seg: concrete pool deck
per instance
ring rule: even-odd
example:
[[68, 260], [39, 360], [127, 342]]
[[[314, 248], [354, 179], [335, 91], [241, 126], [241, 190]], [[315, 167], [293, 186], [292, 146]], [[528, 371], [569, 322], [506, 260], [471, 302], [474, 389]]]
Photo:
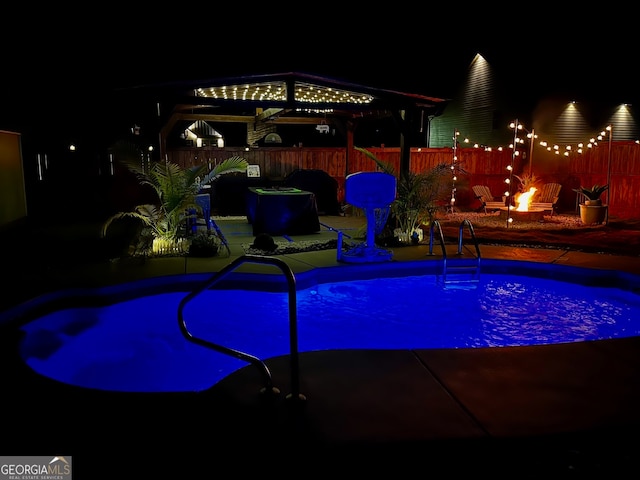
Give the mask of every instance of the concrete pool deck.
[[[143, 443], [153, 453], [139, 454], [147, 464], [166, 451], [189, 451], [190, 462], [238, 462], [235, 454], [242, 451], [241, 460], [248, 463], [266, 453], [273, 462], [262, 467], [286, 473], [282, 462], [296, 458], [312, 462], [307, 471], [335, 471], [340, 468], [363, 474], [393, 466], [395, 475], [421, 468], [421, 476], [432, 477], [437, 473], [501, 474], [513, 478], [547, 478], [554, 475], [590, 478], [594, 475], [637, 474], [640, 470], [635, 458], [640, 442], [640, 337], [545, 346], [472, 349], [377, 351], [361, 350], [305, 352], [300, 355], [300, 391], [305, 400], [286, 398], [292, 389], [288, 356], [265, 360], [280, 394], [273, 396], [260, 393], [261, 381], [256, 367], [246, 366], [204, 392], [169, 394], [139, 394], [95, 391], [63, 385], [39, 376], [16, 361], [15, 335], [3, 334], [4, 412], [10, 412], [12, 449], [22, 456], [53, 449], [98, 462], [105, 449], [92, 448], [90, 454], [80, 454], [88, 444], [100, 444], [107, 432], [120, 432], [114, 450], [136, 462], [133, 452]], [[172, 258], [90, 263], [51, 260], [39, 272], [6, 255], [3, 275], [10, 284], [3, 302], [9, 311], [26, 299], [61, 289], [100, 286], [156, 276], [216, 272], [244, 253], [242, 246], [253, 242], [250, 226], [236, 220], [218, 220], [232, 251], [208, 259]], [[640, 273], [640, 258], [556, 249], [481, 245], [482, 257]], [[280, 256], [295, 274], [319, 268], [346, 265], [337, 261], [335, 249]], [[393, 262], [439, 260], [439, 255], [428, 256], [428, 245], [394, 249]], [[364, 219], [328, 216], [320, 221], [338, 230], [353, 233]], [[63, 425], [44, 436], [41, 425], [51, 425], [53, 415]], [[242, 271], [264, 273], [263, 265], [242, 265]], [[335, 237], [335, 232], [325, 230], [313, 238]]]

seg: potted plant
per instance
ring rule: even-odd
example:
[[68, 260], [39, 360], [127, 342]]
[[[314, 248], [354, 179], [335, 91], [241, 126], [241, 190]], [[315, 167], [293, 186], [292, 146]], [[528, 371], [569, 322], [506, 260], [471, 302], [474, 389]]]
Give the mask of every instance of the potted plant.
[[585, 198], [584, 204], [590, 206], [597, 206], [602, 205], [602, 200], [601, 202], [600, 196], [608, 189], [608, 185], [603, 185], [595, 184], [590, 188], [581, 186], [572, 190], [583, 195]]
[[608, 211], [608, 207], [602, 204], [601, 196], [603, 192], [607, 191], [609, 186], [605, 185], [594, 184], [591, 188], [581, 186], [572, 190], [584, 197], [584, 202], [579, 203], [581, 220], [583, 224], [588, 225], [605, 223], [607, 218]]

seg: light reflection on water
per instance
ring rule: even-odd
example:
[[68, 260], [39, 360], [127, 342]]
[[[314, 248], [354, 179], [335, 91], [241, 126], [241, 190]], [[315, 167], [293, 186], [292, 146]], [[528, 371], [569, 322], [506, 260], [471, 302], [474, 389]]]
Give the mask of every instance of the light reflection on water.
[[[443, 289], [432, 275], [355, 281], [323, 284], [297, 292], [298, 351], [338, 349], [413, 349], [517, 346], [573, 342], [640, 335], [640, 296], [620, 289], [592, 287], [534, 277], [485, 274], [475, 289]], [[37, 372], [63, 382], [91, 388], [126, 391], [199, 391], [209, 387], [247, 363], [189, 342], [180, 333], [177, 317], [178, 306], [186, 293], [168, 293], [140, 298], [105, 307], [68, 309], [46, 315], [25, 325], [22, 329], [28, 333], [21, 346], [22, 357]], [[182, 312], [193, 335], [264, 359], [289, 353], [289, 307], [287, 294], [239, 290], [210, 290], [193, 299]]]

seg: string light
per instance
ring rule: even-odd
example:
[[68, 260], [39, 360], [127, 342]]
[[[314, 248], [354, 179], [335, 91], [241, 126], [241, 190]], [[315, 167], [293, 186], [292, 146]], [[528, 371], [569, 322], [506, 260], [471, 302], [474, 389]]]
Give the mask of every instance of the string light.
[[522, 130], [523, 126], [516, 120], [510, 124], [510, 128], [514, 129], [514, 138], [512, 148], [511, 163], [507, 167], [507, 171], [509, 172], [509, 176], [505, 179], [505, 183], [509, 186], [505, 193], [507, 206], [507, 215], [506, 226], [507, 228], [512, 224], [513, 220], [510, 214], [511, 208], [511, 191], [512, 187], [511, 185], [511, 181], [513, 174], [513, 165], [515, 160], [519, 153], [516, 147], [519, 141], [518, 136], [518, 130]]
[[456, 184], [457, 178], [456, 173], [457, 151], [459, 131], [456, 129], [454, 129], [453, 142], [453, 152], [451, 168], [452, 172], [452, 186], [450, 203], [447, 212], [454, 213], [455, 208], [456, 196]]
[[[511, 205], [513, 168], [516, 158], [521, 155], [516, 146], [524, 143], [524, 140], [518, 136], [518, 132], [523, 130], [527, 131], [526, 137], [531, 141], [530, 154], [530, 175], [531, 173], [531, 162], [533, 154], [533, 145], [539, 136], [535, 134], [535, 130], [528, 132], [517, 119], [510, 123], [509, 127], [514, 130], [513, 142], [508, 147], [512, 149], [511, 162], [506, 168], [508, 175], [504, 182], [507, 187], [504, 193], [505, 201], [507, 209], [507, 228], [513, 223], [513, 219], [510, 214]], [[605, 129], [601, 131], [597, 137], [592, 137], [587, 144], [587, 148], [592, 148], [609, 135], [611, 138], [612, 125], [608, 125]], [[584, 142], [579, 142], [575, 148], [569, 144], [564, 146], [563, 156], [569, 156], [572, 151], [580, 154], [584, 152]], [[555, 144], [552, 146], [545, 140], [540, 140], [539, 145], [543, 147], [548, 151], [552, 151], [559, 155], [561, 151], [560, 145]], [[453, 158], [452, 171], [457, 159], [457, 138], [461, 133], [455, 129], [454, 136]], [[475, 143], [472, 148], [484, 148], [485, 151], [491, 151], [492, 147]], [[452, 188], [451, 212], [453, 210], [453, 204], [455, 200], [455, 182]], [[465, 136], [464, 143], [468, 144], [472, 142]], [[500, 146], [496, 149], [501, 152], [504, 148]], [[635, 143], [640, 145], [640, 140], [636, 140]]]
[[[253, 83], [238, 85], [227, 85], [216, 87], [195, 89], [195, 95], [202, 97], [230, 100], [275, 101], [287, 101], [287, 86], [285, 81], [274, 81], [270, 82]], [[375, 100], [373, 96], [342, 89], [320, 86], [297, 81], [294, 87], [294, 94], [296, 102], [315, 104], [341, 103], [362, 104], [368, 104]]]
[[[563, 146], [556, 144], [551, 144], [547, 141], [542, 139], [537, 143], [548, 152], [553, 152], [559, 155], [562, 149], [564, 150], [563, 155], [568, 156], [570, 152], [574, 152], [578, 154], [584, 154], [585, 142], [578, 142], [575, 146], [568, 144]], [[586, 148], [590, 149], [596, 146], [610, 134], [611, 126], [609, 125], [596, 136], [590, 138], [586, 144]], [[486, 151], [490, 151], [494, 148], [499, 151], [503, 151], [504, 146], [493, 147], [477, 143], [473, 143], [473, 148], [482, 148]], [[514, 145], [519, 145], [524, 143], [524, 139], [514, 136], [514, 142], [508, 145], [508, 148], [513, 149]], [[527, 134], [527, 138], [537, 140], [539, 136], [531, 132]], [[464, 143], [468, 144], [472, 143], [469, 138], [465, 138]], [[513, 129], [515, 126], [514, 122], [510, 122], [509, 128]], [[518, 130], [524, 129], [523, 124], [519, 124]], [[640, 144], [640, 140], [635, 140], [634, 144]], [[520, 155], [519, 151], [516, 155]]]

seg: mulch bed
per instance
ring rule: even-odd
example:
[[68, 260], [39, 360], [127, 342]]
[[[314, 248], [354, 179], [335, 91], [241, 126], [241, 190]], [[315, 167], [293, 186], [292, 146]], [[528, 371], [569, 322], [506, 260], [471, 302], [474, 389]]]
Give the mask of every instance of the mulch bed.
[[[521, 222], [509, 225], [496, 214], [456, 213], [438, 219], [442, 227], [443, 233], [447, 240], [458, 238], [461, 221], [467, 218], [471, 223], [476, 237], [481, 244], [507, 245], [517, 245], [544, 248], [561, 248], [596, 253], [605, 253], [636, 256], [640, 255], [640, 220], [619, 220], [612, 218], [605, 224], [588, 226], [581, 223], [578, 215], [560, 215], [546, 216], [542, 222]], [[464, 235], [468, 235], [467, 228]]]
[[242, 244], [243, 249], [246, 254], [257, 255], [277, 255], [299, 253], [332, 249], [337, 249], [337, 239], [330, 239], [325, 241], [318, 241], [314, 240], [310, 241], [282, 242], [274, 242], [276, 248], [272, 250], [270, 249], [264, 250], [259, 248], [255, 248], [251, 245], [247, 244]]

